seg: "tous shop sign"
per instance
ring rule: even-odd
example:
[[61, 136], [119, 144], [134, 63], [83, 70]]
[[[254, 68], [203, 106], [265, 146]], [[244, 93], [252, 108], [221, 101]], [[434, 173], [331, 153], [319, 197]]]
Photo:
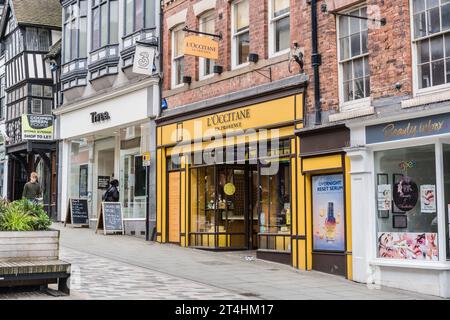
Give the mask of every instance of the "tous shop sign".
[[450, 133], [450, 113], [443, 114], [405, 120], [366, 127], [366, 144], [401, 140], [411, 138], [422, 137], [448, 133]]

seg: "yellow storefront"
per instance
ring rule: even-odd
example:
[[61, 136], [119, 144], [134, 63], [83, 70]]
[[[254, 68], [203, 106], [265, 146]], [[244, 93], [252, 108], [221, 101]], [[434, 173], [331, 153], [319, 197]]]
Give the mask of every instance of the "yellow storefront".
[[[264, 100], [243, 102], [239, 104], [211, 109], [202, 113], [191, 114], [159, 119], [157, 131], [157, 221], [156, 240], [160, 242], [213, 250], [257, 250], [258, 257], [290, 264], [299, 269], [312, 269], [311, 224], [311, 213], [308, 187], [310, 172], [303, 170], [312, 166], [300, 156], [300, 139], [295, 132], [302, 129], [303, 123], [304, 97], [302, 92], [287, 96]], [[334, 160], [317, 161], [316, 166], [327, 166], [329, 162], [334, 166]], [[341, 165], [330, 169], [345, 171], [345, 166]]]

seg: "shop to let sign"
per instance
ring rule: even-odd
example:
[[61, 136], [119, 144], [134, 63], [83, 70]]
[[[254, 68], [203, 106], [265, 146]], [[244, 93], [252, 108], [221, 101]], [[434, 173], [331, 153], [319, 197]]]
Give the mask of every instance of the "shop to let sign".
[[22, 115], [22, 140], [53, 140], [53, 122], [54, 120], [52, 115]]
[[194, 56], [200, 57], [208, 59], [217, 60], [218, 58], [218, 51], [219, 47], [218, 42], [211, 39], [207, 37], [199, 36], [189, 36], [184, 39], [184, 54]]

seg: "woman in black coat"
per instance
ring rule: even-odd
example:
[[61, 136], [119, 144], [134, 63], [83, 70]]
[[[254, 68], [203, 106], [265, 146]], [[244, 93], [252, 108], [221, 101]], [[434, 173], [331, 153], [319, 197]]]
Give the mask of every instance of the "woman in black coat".
[[115, 179], [110, 182], [110, 185], [106, 192], [104, 193], [103, 197], [103, 201], [106, 202], [119, 202], [119, 194], [118, 187], [119, 183], [117, 179]]

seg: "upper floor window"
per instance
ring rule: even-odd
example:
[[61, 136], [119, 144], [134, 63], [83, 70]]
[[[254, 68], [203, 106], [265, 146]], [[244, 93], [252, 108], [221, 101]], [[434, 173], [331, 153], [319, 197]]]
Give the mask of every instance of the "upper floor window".
[[184, 69], [184, 54], [183, 50], [184, 44], [184, 36], [183, 25], [179, 25], [172, 30], [172, 87], [177, 87], [183, 83]]
[[287, 51], [290, 46], [290, 0], [269, 0], [269, 17], [270, 21], [269, 32], [269, 51], [271, 55], [281, 52]]
[[154, 16], [155, 12], [155, 0], [125, 0], [125, 36], [144, 28], [149, 28], [155, 26]]
[[249, 48], [250, 41], [249, 36], [249, 0], [241, 0], [239, 1], [235, 1], [232, 5], [232, 66], [235, 67], [239, 66], [248, 62]]
[[118, 28], [119, 12], [118, 13], [119, 5], [119, 0], [92, 0], [92, 50], [96, 50], [107, 45], [114, 44], [118, 43], [119, 32]]
[[[339, 64], [341, 101], [345, 103], [351, 101], [369, 97], [370, 95], [370, 74], [368, 56], [368, 29], [367, 20], [345, 16], [340, 16], [338, 20], [339, 57]], [[354, 16], [367, 17], [367, 12], [366, 7], [362, 7], [345, 13]]]
[[80, 0], [74, 2], [63, 9], [63, 23], [64, 45], [63, 50], [64, 62], [68, 62], [80, 58], [85, 58], [87, 55], [87, 0]]
[[417, 76], [418, 79], [417, 84], [418, 89], [424, 89], [430, 87], [442, 86], [446, 84], [450, 83], [450, 0], [413, 0], [414, 44], [416, 54]]
[[48, 51], [50, 46], [50, 33], [48, 29], [36, 28], [27, 27], [25, 32], [26, 34], [26, 49], [29, 51]]
[[[202, 32], [213, 34], [215, 33], [215, 23], [214, 19], [215, 15], [213, 10], [211, 10], [202, 15], [199, 20], [199, 30]], [[214, 60], [203, 58], [199, 58], [199, 79], [203, 79], [209, 76], [213, 75]]]

